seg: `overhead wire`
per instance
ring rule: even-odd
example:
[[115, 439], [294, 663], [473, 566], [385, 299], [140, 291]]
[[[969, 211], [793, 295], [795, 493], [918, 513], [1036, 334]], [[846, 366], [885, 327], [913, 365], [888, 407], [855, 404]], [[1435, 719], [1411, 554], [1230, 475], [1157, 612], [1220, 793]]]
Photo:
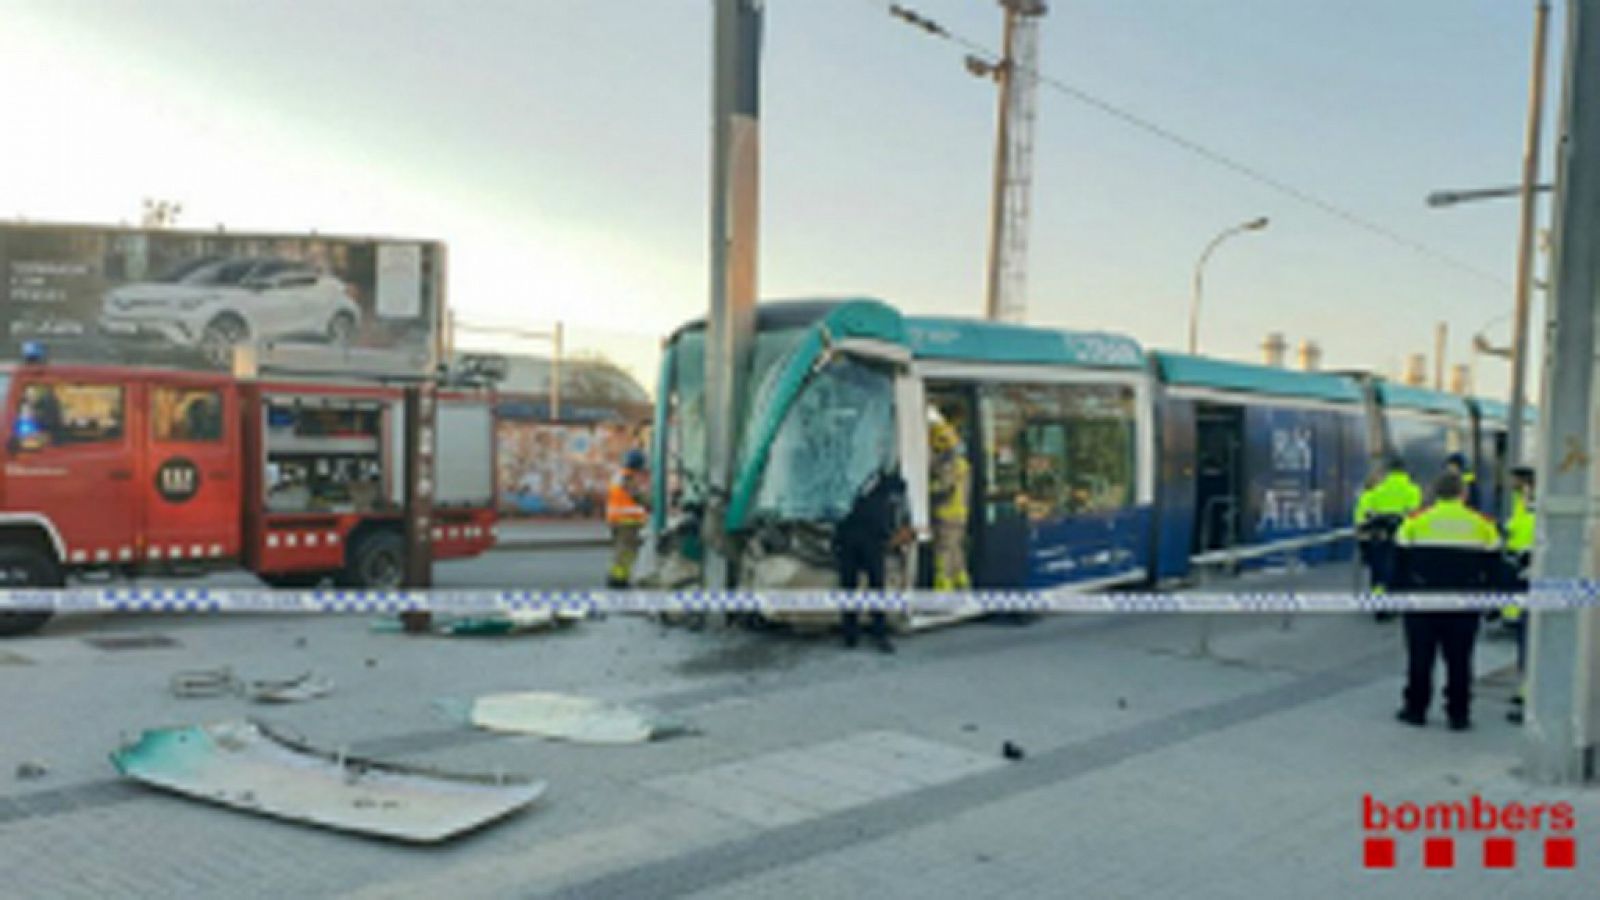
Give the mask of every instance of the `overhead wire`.
[[[1020, 67], [1041, 84], [1063, 95], [1127, 125], [1166, 142], [1246, 179], [1297, 201], [1340, 221], [1458, 271], [1509, 288], [1510, 280], [1373, 220], [1223, 152], [1073, 84], [1032, 67]], [[982, 57], [984, 62], [993, 65], [1000, 61], [1001, 55], [987, 45], [958, 33], [902, 4], [888, 0], [864, 0], [870, 5], [920, 29], [931, 37], [942, 39]]]

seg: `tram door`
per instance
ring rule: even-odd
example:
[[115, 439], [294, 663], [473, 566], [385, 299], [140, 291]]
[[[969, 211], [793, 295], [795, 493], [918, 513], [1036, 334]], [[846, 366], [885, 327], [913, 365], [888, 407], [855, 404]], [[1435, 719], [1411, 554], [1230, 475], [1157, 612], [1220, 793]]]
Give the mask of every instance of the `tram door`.
[[[937, 415], [955, 429], [960, 439], [961, 450], [968, 464], [970, 476], [968, 486], [968, 530], [965, 547], [968, 568], [971, 575], [979, 554], [980, 542], [981, 504], [980, 499], [983, 495], [979, 442], [976, 386], [969, 384], [931, 383], [925, 388], [930, 424]], [[921, 588], [932, 588], [934, 577], [934, 550], [930, 546], [927, 551], [918, 554], [917, 586]], [[934, 510], [930, 502], [930, 519]]]
[[1196, 408], [1196, 496], [1193, 547], [1196, 554], [1228, 547], [1240, 542], [1244, 511], [1244, 410], [1240, 407], [1200, 403]]

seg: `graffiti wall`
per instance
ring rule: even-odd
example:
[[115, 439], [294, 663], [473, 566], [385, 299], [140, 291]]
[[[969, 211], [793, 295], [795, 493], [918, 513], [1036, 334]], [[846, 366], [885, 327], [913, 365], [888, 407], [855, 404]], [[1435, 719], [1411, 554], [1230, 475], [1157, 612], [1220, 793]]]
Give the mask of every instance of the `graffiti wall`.
[[602, 518], [605, 493], [627, 450], [641, 446], [639, 428], [623, 423], [554, 423], [500, 419], [497, 424], [501, 513], [510, 516], [561, 516]]

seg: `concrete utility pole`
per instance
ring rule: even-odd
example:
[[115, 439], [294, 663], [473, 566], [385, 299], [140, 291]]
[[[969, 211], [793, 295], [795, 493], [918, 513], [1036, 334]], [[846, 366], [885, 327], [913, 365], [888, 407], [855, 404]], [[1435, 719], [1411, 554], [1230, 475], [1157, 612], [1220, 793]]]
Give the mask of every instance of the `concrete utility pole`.
[[757, 288], [759, 185], [759, 117], [760, 53], [765, 0], [715, 0], [713, 83], [713, 140], [711, 216], [711, 285], [705, 356], [706, 438], [709, 491], [702, 525], [705, 551], [702, 577], [707, 588], [720, 589], [730, 585], [733, 556], [723, 526], [735, 457], [740, 388], [753, 338]]
[[[1568, 0], [1566, 21], [1567, 39], [1557, 161], [1552, 269], [1555, 289], [1548, 305], [1540, 448], [1539, 521], [1534, 567], [1537, 579], [1593, 577], [1597, 560], [1588, 540], [1600, 509], [1591, 496], [1595, 436], [1593, 419], [1596, 379], [1597, 294], [1600, 290], [1600, 94], [1600, 0]], [[1526, 705], [1527, 773], [1538, 782], [1575, 783], [1593, 776], [1595, 738], [1595, 654], [1599, 609], [1536, 611], [1530, 617], [1528, 689]]]
[[1496, 481], [1497, 486], [1507, 485], [1509, 468], [1522, 464], [1528, 334], [1537, 224], [1537, 190], [1539, 186], [1542, 118], [1550, 4], [1547, 0], [1536, 0], [1533, 54], [1524, 152], [1515, 296], [1507, 452], [1501, 461]]

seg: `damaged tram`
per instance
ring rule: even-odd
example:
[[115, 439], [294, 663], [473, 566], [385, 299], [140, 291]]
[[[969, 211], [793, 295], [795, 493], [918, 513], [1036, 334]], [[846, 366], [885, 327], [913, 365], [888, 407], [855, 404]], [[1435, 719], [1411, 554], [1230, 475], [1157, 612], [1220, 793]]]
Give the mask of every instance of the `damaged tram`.
[[[892, 550], [885, 569], [890, 589], [933, 586], [929, 422], [953, 427], [969, 476], [965, 542], [967, 574], [974, 589], [1092, 589], [1183, 581], [1208, 562], [1247, 566], [1293, 557], [1311, 563], [1350, 557], [1352, 508], [1373, 461], [1399, 452], [1425, 485], [1451, 452], [1464, 452], [1484, 480], [1485, 512], [1493, 514], [1493, 473], [1505, 443], [1504, 407], [1355, 375], [1297, 371], [1143, 350], [1130, 338], [969, 320], [907, 316], [874, 299], [768, 302], [757, 308], [756, 334], [734, 422], [739, 444], [721, 526], [736, 548], [734, 573], [739, 588], [826, 588], [836, 585], [830, 533], [877, 470], [897, 469], [906, 480], [914, 544]], [[701, 518], [706, 507], [703, 322], [693, 322], [670, 336], [664, 353], [653, 434], [652, 561], [642, 583], [671, 589], [699, 583]]]

